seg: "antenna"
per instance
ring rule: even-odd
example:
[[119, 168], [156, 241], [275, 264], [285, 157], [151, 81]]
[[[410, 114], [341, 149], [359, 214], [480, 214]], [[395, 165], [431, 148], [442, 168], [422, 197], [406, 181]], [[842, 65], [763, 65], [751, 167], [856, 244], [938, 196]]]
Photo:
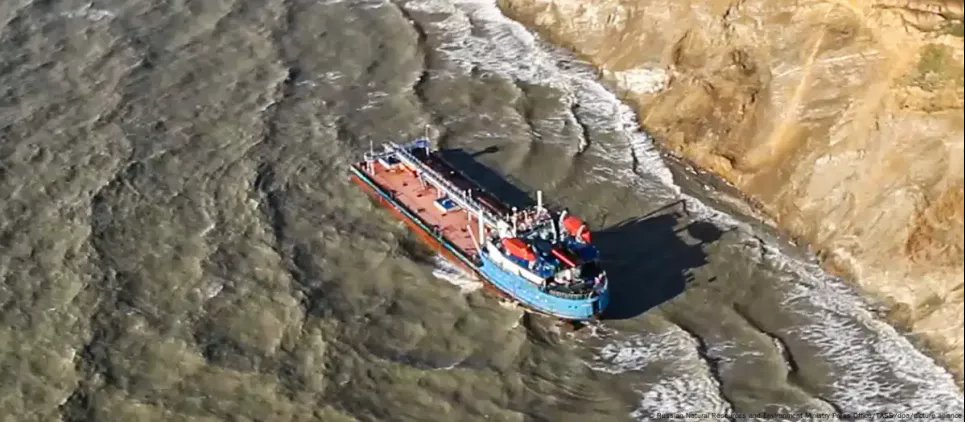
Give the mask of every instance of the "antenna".
[[[484, 220], [481, 209], [480, 209], [477, 216], [478, 222], [479, 236], [480, 242], [481, 242], [485, 241], [486, 235], [485, 237]], [[482, 244], [480, 244], [480, 249], [482, 246]]]
[[425, 151], [426, 155], [429, 155], [431, 148], [431, 142], [432, 144], [429, 134], [429, 126], [427, 123], [424, 128], [424, 137], [426, 141], [426, 146]]
[[564, 220], [568, 213], [568, 210], [564, 208], [560, 214], [559, 219], [559, 227], [557, 233], [557, 241], [561, 240], [562, 234], [561, 232], [565, 230], [564, 225]]
[[515, 237], [517, 234], [517, 209], [516, 207], [512, 207], [512, 224], [513, 236]]

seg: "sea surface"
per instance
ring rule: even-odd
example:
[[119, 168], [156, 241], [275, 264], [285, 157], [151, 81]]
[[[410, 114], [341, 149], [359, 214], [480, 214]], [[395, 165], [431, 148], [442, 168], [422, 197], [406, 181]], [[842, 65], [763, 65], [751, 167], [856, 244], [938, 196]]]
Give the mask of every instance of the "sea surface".
[[[592, 69], [503, 16], [492, 1], [242, 1], [6, 1], [0, 2], [0, 421], [600, 421], [661, 420], [686, 411], [693, 420], [725, 420], [749, 413], [760, 419], [819, 419], [818, 413], [915, 413], [930, 419], [963, 412], [963, 395], [953, 378], [881, 317], [882, 309], [821, 269], [811, 255], [776, 235], [723, 186], [662, 156], [626, 106], [600, 83]], [[442, 260], [349, 182], [345, 168], [371, 145], [420, 137], [427, 129], [434, 142], [484, 185], [515, 201], [541, 188], [550, 202], [586, 217], [603, 254], [615, 297], [607, 320], [575, 331], [549, 318], [531, 316], [485, 292], [480, 281]]]

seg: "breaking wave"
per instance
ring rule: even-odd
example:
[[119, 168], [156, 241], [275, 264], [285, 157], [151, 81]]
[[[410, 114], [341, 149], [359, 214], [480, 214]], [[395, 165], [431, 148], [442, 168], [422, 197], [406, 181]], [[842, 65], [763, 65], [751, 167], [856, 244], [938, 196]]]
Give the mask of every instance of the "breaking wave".
[[467, 294], [478, 290], [483, 287], [483, 283], [473, 275], [464, 271], [459, 267], [453, 264], [442, 256], [436, 255], [434, 258], [434, 266], [432, 273], [435, 277], [446, 281], [459, 288], [462, 293]]

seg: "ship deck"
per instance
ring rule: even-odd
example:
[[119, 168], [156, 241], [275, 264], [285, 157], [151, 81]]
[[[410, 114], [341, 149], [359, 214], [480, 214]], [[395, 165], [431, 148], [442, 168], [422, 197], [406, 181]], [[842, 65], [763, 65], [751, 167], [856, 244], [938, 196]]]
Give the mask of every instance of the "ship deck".
[[[443, 236], [450, 242], [457, 247], [468, 257], [476, 256], [478, 252], [472, 236], [478, 236], [478, 221], [462, 209], [456, 209], [445, 213], [436, 206], [435, 201], [438, 197], [437, 189], [429, 185], [424, 185], [411, 171], [399, 169], [387, 169], [376, 162], [374, 173], [369, 173], [370, 177], [382, 187], [392, 193], [396, 200], [418, 216], [428, 225], [437, 227]], [[472, 226], [473, 233], [468, 232]]]
[[[509, 212], [517, 213], [500, 199], [484, 189], [467, 175], [457, 170], [436, 152], [430, 152], [421, 145], [407, 154], [366, 155], [367, 162], [359, 162], [353, 165], [354, 180], [409, 224], [427, 242], [445, 256], [479, 274], [495, 292], [502, 296], [519, 302], [532, 311], [571, 320], [587, 320], [598, 314], [606, 304], [608, 296], [605, 288], [598, 294], [591, 292], [583, 294], [544, 289], [517, 272], [509, 272], [498, 265], [487, 265], [489, 255], [480, 255], [475, 240], [483, 240], [484, 236], [478, 236], [478, 222], [475, 215], [459, 208], [452, 200], [438, 201], [441, 193], [430, 184], [424, 183], [417, 173], [407, 166], [412, 165], [421, 171], [432, 172], [428, 179], [454, 190], [463, 191], [492, 214], [489, 218], [505, 221]], [[447, 183], [437, 180], [441, 178], [446, 179]], [[416, 160], [423, 165], [412, 164]]]

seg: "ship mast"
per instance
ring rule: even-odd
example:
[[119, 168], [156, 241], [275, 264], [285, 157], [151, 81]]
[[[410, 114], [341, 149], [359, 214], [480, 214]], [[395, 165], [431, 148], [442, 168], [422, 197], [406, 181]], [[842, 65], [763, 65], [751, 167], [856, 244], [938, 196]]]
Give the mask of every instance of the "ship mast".
[[556, 232], [556, 241], [562, 241], [562, 236], [561, 234], [564, 229], [564, 220], [569, 210], [563, 209], [560, 214], [558, 222], [558, 225], [554, 228]]
[[512, 223], [512, 227], [513, 237], [517, 236], [517, 220], [518, 218], [517, 213], [517, 209], [516, 207], [512, 207], [512, 214], [511, 219]]
[[429, 125], [425, 125], [424, 130], [424, 137], [427, 142], [426, 141], [425, 152], [427, 156], [428, 156], [431, 150], [431, 139], [429, 135]]
[[[480, 242], [485, 241], [485, 237], [484, 224], [483, 216], [481, 214], [477, 215], [478, 222], [479, 236], [479, 240]], [[482, 244], [481, 242], [478, 247], [478, 248], [481, 253]]]
[[364, 154], [365, 158], [366, 166], [367, 170], [371, 173], [374, 173], [374, 159], [375, 161], [374, 154], [374, 147], [373, 142], [370, 138], [369, 143], [369, 150], [367, 154]]

